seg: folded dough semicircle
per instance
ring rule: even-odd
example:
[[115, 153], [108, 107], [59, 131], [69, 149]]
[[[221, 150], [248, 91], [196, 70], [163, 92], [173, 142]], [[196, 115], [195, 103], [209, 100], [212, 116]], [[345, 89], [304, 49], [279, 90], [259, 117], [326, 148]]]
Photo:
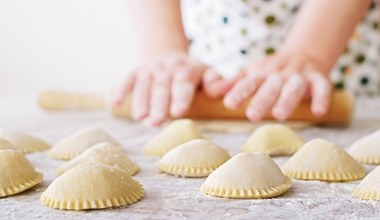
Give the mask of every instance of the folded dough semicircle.
[[111, 144], [107, 142], [101, 142], [86, 150], [83, 153], [58, 167], [57, 170], [57, 174], [61, 175], [68, 170], [72, 169], [72, 168], [84, 163], [88, 163], [95, 162], [105, 164], [110, 166], [117, 167], [124, 170], [131, 175], [136, 174], [139, 170], [138, 165], [128, 158], [128, 157], [122, 148]]
[[285, 155], [289, 155], [293, 154], [303, 146], [304, 140], [293, 130], [285, 125], [281, 124], [267, 124], [259, 127], [254, 131], [243, 145], [242, 150], [246, 152], [263, 152], [267, 153], [272, 156]]
[[201, 191], [202, 193], [218, 197], [232, 198], [249, 199], [270, 198], [278, 196], [284, 193], [291, 187], [292, 183], [289, 177], [284, 176], [277, 164], [265, 153], [261, 152], [254, 152], [252, 153], [239, 153], [222, 165], [209, 175], [201, 187]]
[[350, 155], [356, 159], [358, 161], [362, 163], [371, 164], [376, 164], [376, 165], [380, 164], [380, 130], [377, 130], [377, 131], [365, 136], [354, 142], [351, 146], [349, 150]]
[[364, 167], [347, 153], [346, 151], [334, 144], [324, 139], [314, 139], [308, 142], [287, 161], [282, 168], [282, 171], [287, 175], [293, 178], [305, 180], [336, 181], [348, 181], [360, 179], [366, 175]]
[[88, 127], [78, 131], [73, 134], [68, 136], [60, 141], [51, 148], [48, 153], [48, 156], [54, 159], [67, 160], [71, 159], [77, 156], [87, 149], [93, 146], [98, 143], [105, 142], [118, 146], [122, 145], [117, 141], [109, 134], [103, 130], [98, 128], [92, 127]]
[[173, 175], [187, 177], [202, 177], [207, 176], [218, 167], [230, 158], [230, 157], [227, 151], [208, 140], [199, 139], [195, 139], [184, 143], [165, 154], [158, 163], [158, 168], [162, 171]]
[[23, 153], [28, 153], [45, 150], [51, 147], [50, 146], [50, 145], [44, 141], [38, 138], [32, 136], [28, 134], [21, 132], [6, 130], [0, 130], [0, 139], [3, 139], [10, 143], [15, 149], [20, 151]]
[[353, 192], [353, 196], [366, 200], [380, 200], [380, 166], [378, 166], [363, 179], [359, 185], [355, 188]]
[[11, 150], [0, 150], [0, 197], [3, 197], [12, 195], [17, 194], [35, 186], [36, 185], [42, 182], [43, 174], [36, 171], [31, 163], [27, 159], [24, 154], [19, 151]]
[[148, 142], [143, 146], [143, 152], [148, 155], [157, 156], [162, 156], [170, 150], [190, 140], [202, 138], [201, 134], [193, 121], [189, 119], [181, 119], [173, 121], [170, 125], [166, 127]]
[[136, 202], [141, 199], [144, 193], [142, 185], [136, 180], [131, 177], [128, 173], [121, 169], [98, 163], [86, 163], [69, 170], [54, 180], [42, 194], [40, 198], [41, 203], [52, 208], [60, 209], [75, 210], [100, 209], [128, 205]]

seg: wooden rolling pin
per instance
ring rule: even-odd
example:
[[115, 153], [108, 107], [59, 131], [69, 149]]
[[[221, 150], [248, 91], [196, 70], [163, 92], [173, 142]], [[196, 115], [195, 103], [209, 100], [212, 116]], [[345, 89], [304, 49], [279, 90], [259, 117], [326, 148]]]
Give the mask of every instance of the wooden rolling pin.
[[[300, 104], [293, 114], [289, 117], [288, 121], [304, 121], [319, 124], [330, 125], [347, 126], [351, 121], [353, 110], [353, 96], [349, 93], [343, 90], [335, 90], [332, 95], [330, 107], [328, 113], [322, 117], [317, 117], [312, 114], [310, 108], [310, 101], [305, 101]], [[42, 92], [39, 98], [39, 106], [44, 109], [56, 111], [59, 110], [87, 110], [104, 108], [108, 108], [104, 97], [97, 95], [72, 93], [50, 90]], [[191, 108], [185, 117], [207, 119], [246, 119], [245, 110], [248, 102], [242, 107], [236, 110], [230, 110], [224, 107], [222, 99], [212, 100], [206, 97], [203, 92], [198, 92], [195, 97]], [[130, 109], [131, 104], [130, 100], [126, 100], [124, 104], [115, 108], [111, 108], [112, 114], [117, 117], [130, 117], [131, 114]], [[270, 120], [274, 118], [269, 114], [264, 118]]]

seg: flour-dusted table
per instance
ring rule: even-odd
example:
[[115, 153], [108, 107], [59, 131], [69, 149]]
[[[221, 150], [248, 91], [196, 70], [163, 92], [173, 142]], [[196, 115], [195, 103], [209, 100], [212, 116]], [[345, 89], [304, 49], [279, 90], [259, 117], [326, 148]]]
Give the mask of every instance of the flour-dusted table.
[[[141, 151], [142, 144], [157, 133], [159, 129], [149, 128], [142, 125], [122, 120], [115, 119], [103, 111], [83, 112], [60, 112], [51, 113], [42, 111], [37, 108], [34, 95], [0, 95], [0, 128], [25, 131], [35, 135], [53, 144], [62, 138], [86, 126], [96, 126], [106, 130], [123, 143], [124, 147], [131, 159], [141, 167], [141, 171], [134, 177], [143, 183], [145, 190], [145, 195], [141, 201], [132, 205], [114, 209], [86, 211], [65, 211], [57, 210], [41, 205], [39, 199], [41, 194], [56, 177], [55, 170], [63, 161], [53, 160], [47, 157], [46, 152], [31, 153], [27, 156], [37, 169], [45, 174], [43, 183], [19, 195], [0, 199], [0, 219], [97, 219], [228, 219], [232, 218], [243, 219], [250, 219], [257, 217], [269, 219], [278, 218], [318, 219], [355, 218], [380, 218], [380, 203], [371, 201], [362, 201], [352, 197], [351, 192], [360, 181], [341, 183], [329, 183], [314, 181], [294, 181], [292, 188], [286, 193], [278, 198], [262, 200], [233, 200], [217, 198], [202, 195], [199, 189], [205, 178], [178, 178], [160, 173], [155, 165], [158, 159], [143, 155]], [[300, 131], [301, 135], [307, 140], [318, 137], [325, 138], [334, 142], [346, 148], [358, 138], [380, 127], [380, 99], [364, 99], [357, 101], [354, 120], [351, 126], [347, 128], [310, 127]], [[250, 133], [239, 133], [229, 134], [207, 132], [206, 136], [229, 151], [233, 155], [240, 151], [239, 147]], [[281, 165], [286, 161], [288, 157], [279, 157], [274, 159]], [[367, 171], [373, 170], [374, 166], [366, 166]]]

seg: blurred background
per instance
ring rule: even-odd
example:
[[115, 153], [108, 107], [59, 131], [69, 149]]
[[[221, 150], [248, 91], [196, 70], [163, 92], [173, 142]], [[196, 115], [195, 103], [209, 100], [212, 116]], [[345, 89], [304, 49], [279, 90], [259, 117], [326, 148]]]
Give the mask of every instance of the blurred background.
[[0, 0], [0, 94], [14, 94], [40, 91], [45, 88], [66, 89], [77, 91], [100, 92], [107, 91], [118, 83], [136, 62], [134, 38], [131, 32], [126, 0], [120, 0], [107, 1], [101, 0], [62, 0], [58, 1], [44, 0]]
[[[119, 83], [137, 62], [136, 45], [133, 33], [132, 18], [129, 14], [127, 0], [116, 0], [110, 1], [98, 0], [0, 0], [0, 95], [35, 93], [44, 89], [62, 89], [70, 91], [106, 93]], [[355, 57], [342, 56], [341, 61], [331, 76], [335, 83], [350, 90], [357, 90], [355, 93], [374, 96], [380, 94], [379, 60], [372, 60], [363, 56], [363, 52], [375, 54], [373, 58], [378, 58], [380, 49], [376, 45], [380, 39], [378, 34], [380, 14], [374, 6], [371, 14], [364, 20], [366, 25], [359, 28], [354, 36], [361, 36], [364, 40], [351, 42], [348, 48]], [[277, 9], [280, 2], [266, 5], [268, 9]], [[355, 64], [359, 61], [366, 60], [366, 64]], [[206, 56], [210, 55], [201, 51]], [[223, 69], [229, 70], [224, 65]], [[354, 67], [349, 66], [354, 63]], [[368, 31], [373, 29], [377, 31]]]

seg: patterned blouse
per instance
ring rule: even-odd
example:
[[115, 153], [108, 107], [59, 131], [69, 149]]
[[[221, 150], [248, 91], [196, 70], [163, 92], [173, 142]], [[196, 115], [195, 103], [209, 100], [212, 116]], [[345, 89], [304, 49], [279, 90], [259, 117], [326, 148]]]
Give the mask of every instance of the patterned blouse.
[[[250, 60], [260, 58], [275, 53], [282, 43], [302, 4], [303, 0], [209, 0], [205, 1], [197, 0], [182, 0], [182, 8], [184, 25], [190, 44], [190, 53], [218, 71], [225, 78], [231, 77], [248, 65]], [[351, 90], [357, 95], [367, 95], [371, 96], [380, 94], [380, 34], [379, 29], [380, 11], [377, 7], [377, 1], [373, 1], [368, 13], [363, 21], [359, 24], [344, 53], [339, 59], [331, 73], [331, 78], [337, 88], [345, 88]]]

